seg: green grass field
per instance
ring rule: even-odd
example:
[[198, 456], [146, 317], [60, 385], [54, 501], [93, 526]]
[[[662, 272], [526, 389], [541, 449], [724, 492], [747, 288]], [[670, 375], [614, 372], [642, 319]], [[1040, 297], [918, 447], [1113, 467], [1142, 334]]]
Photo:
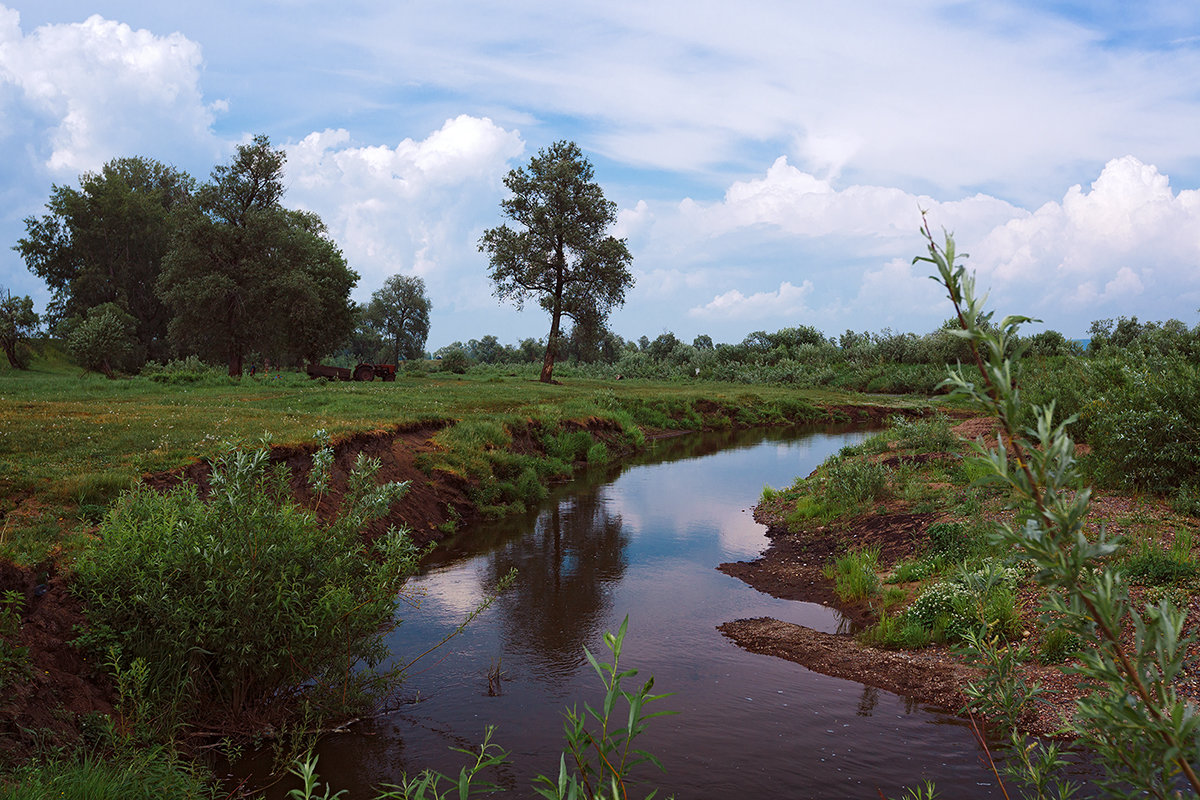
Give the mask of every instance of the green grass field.
[[471, 461], [469, 450], [487, 444], [466, 432], [532, 420], [551, 424], [594, 417], [612, 418], [629, 427], [688, 428], [780, 423], [811, 417], [817, 407], [869, 404], [911, 405], [920, 401], [821, 391], [730, 384], [572, 379], [558, 386], [538, 383], [532, 370], [496, 370], [464, 375], [436, 372], [402, 375], [393, 383], [326, 383], [292, 372], [232, 380], [214, 373], [190, 384], [159, 383], [144, 377], [110, 380], [78, 370], [49, 349], [27, 372], [0, 367], [0, 553], [21, 561], [37, 560], [79, 524], [81, 514], [104, 506], [141, 475], [176, 469], [198, 458], [217, 456], [231, 442], [255, 443], [266, 434], [275, 445], [311, 442], [318, 429], [336, 436], [425, 422], [450, 421], [457, 424], [438, 435], [447, 450], [444, 467]]

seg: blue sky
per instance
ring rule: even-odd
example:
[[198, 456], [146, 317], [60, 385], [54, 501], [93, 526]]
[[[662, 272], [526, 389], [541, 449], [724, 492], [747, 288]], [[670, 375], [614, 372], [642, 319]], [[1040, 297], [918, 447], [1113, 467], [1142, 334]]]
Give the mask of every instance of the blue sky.
[[[477, 240], [484, 229], [499, 223], [504, 174], [556, 139], [575, 139], [594, 163], [598, 180], [621, 210], [616, 233], [629, 239], [637, 282], [611, 326], [626, 338], [663, 333], [737, 342], [751, 331], [808, 323], [834, 335], [846, 329], [931, 331], [950, 313], [920, 265], [919, 209], [956, 235], [1000, 313], [1028, 313], [1072, 337], [1085, 335], [1090, 320], [1123, 315], [1197, 323], [1200, 294], [1200, 8], [1189, 2], [746, 2], [574, 3], [506, 2], [129, 2], [41, 0], [0, 6], [0, 241], [16, 243], [26, 216], [40, 213], [52, 184], [70, 184], [113, 157], [144, 154], [204, 177], [254, 133], [288, 149], [288, 204], [320, 213], [361, 280], [354, 295], [363, 301], [395, 272], [423, 276], [433, 303], [430, 348], [491, 333], [508, 342], [545, 335], [549, 321], [534, 305], [520, 312], [495, 300]], [[0, 255], [0, 285], [43, 304], [49, 295], [14, 252]]]

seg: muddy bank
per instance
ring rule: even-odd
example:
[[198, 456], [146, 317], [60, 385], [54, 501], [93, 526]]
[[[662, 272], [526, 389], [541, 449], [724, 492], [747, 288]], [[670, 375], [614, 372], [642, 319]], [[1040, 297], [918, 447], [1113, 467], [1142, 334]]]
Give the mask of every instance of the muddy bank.
[[[737, 620], [718, 626], [722, 633], [747, 650], [789, 660], [826, 675], [848, 679], [943, 707], [953, 713], [961, 713], [966, 701], [960, 689], [978, 673], [947, 646], [936, 645], [913, 651], [885, 651], [858, 643], [855, 633], [878, 622], [878, 614], [867, 602], [846, 603], [837, 597], [832, 581], [823, 575], [824, 567], [847, 550], [878, 547], [880, 574], [887, 574], [899, 561], [920, 556], [930, 526], [953, 518], [945, 513], [910, 513], [905, 502], [893, 499], [871, 513], [801, 530], [789, 530], [784, 520], [788, 508], [764, 502], [755, 509], [755, 518], [768, 526], [769, 546], [757, 560], [719, 565], [718, 569], [773, 597], [819, 603], [837, 609], [852, 622], [852, 630], [831, 635], [772, 619]], [[1042, 688], [1040, 698], [1021, 723], [1026, 732], [1043, 736], [1060, 736], [1063, 725], [1073, 717], [1076, 702], [1089, 690], [1059, 667], [1030, 660], [1020, 665], [1021, 678]], [[1096, 494], [1092, 499], [1088, 522], [1093, 526], [1105, 525], [1110, 534], [1119, 535], [1136, 515], [1148, 521], [1167, 518], [1166, 503], [1160, 499]], [[1028, 645], [1037, 643], [1040, 589], [1029, 584], [1017, 590], [1016, 605], [1027, 629], [1021, 633]], [[874, 459], [890, 466], [926, 464], [960, 457], [952, 453], [883, 454]], [[985, 443], [995, 445], [994, 420], [972, 418], [957, 425], [953, 432], [966, 439], [984, 438]], [[1200, 702], [1200, 670], [1189, 668], [1175, 682], [1176, 691], [1192, 702]], [[1200, 634], [1200, 597], [1187, 597], [1185, 635]], [[1145, 586], [1131, 586], [1130, 598], [1135, 606], [1142, 606], [1152, 594]], [[988, 519], [1012, 518], [999, 500], [981, 513]], [[911, 600], [920, 589], [919, 584], [902, 585]], [[1165, 524], [1160, 535], [1167, 541], [1174, 535]], [[1133, 630], [1126, 632], [1131, 645]]]
[[[97, 714], [110, 715], [116, 702], [102, 665], [90, 663], [70, 643], [85, 620], [79, 602], [70, 594], [67, 576], [56, 575], [53, 563], [31, 570], [0, 563], [0, 590], [13, 589], [24, 598], [21, 628], [10, 645], [27, 649], [30, 679], [18, 676], [18, 687], [0, 700], [0, 763], [15, 764], [29, 757], [40, 742], [67, 745], [86, 739], [88, 725], [96, 725]], [[408, 481], [409, 491], [385, 519], [375, 522], [363, 534], [369, 540], [394, 525], [408, 527], [419, 545], [439, 540], [480, 516], [470, 497], [471, 482], [447, 470], [424, 470], [440, 449], [432, 438], [452, 422], [419, 424], [353, 434], [337, 440], [329, 490], [317, 502], [306, 481], [317, 443], [272, 447], [269, 459], [288, 468], [295, 499], [326, 519], [336, 514], [347, 490], [347, 478], [360, 454], [380, 461], [379, 481]], [[190, 482], [204, 494], [209, 490], [210, 464], [199, 459], [183, 469], [143, 476], [143, 483], [162, 491]], [[609, 456], [618, 459], [629, 454], [618, 425], [610, 420], [585, 420], [563, 423], [563, 430], [586, 430], [608, 446]], [[847, 407], [822, 410], [828, 421], [878, 422], [895, 413], [910, 413], [882, 407]], [[541, 432], [532, 426], [513, 433], [511, 451], [525, 455], [544, 455]], [[645, 430], [647, 440], [679, 435], [690, 431]]]
[[63, 576], [56, 574], [54, 564], [47, 563], [31, 570], [0, 562], [0, 589], [19, 601], [21, 622], [19, 634], [4, 636], [7, 655], [2, 666], [0, 693], [0, 765], [17, 764], [29, 757], [36, 749], [72, 745], [101, 730], [96, 714], [111, 715], [116, 697], [109, 680], [70, 643], [77, 636], [76, 626], [83, 623], [82, 609]]
[[928, 648], [917, 652], [888, 651], [857, 645], [852, 636], [819, 632], [806, 627], [769, 618], [740, 619], [720, 625], [717, 629], [741, 647], [752, 652], [790, 660], [818, 673], [857, 682], [952, 710], [960, 708], [966, 703], [960, 688], [977, 675], [977, 671], [949, 659], [942, 648]]

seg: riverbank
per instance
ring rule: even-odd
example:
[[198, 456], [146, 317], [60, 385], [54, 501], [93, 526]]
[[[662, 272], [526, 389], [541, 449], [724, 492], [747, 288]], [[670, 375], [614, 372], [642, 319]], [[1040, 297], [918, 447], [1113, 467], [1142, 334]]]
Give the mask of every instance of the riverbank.
[[[994, 437], [991, 420], [971, 419], [959, 422], [951, 431], [960, 442], [944, 449], [911, 446], [886, 436], [857, 456], [889, 469], [889, 486], [868, 510], [856, 509], [829, 519], [804, 519], [795, 512], [809, 495], [801, 491], [766, 499], [755, 508], [755, 518], [769, 527], [770, 545], [759, 559], [720, 565], [721, 570], [774, 597], [820, 603], [837, 609], [854, 623], [854, 631], [829, 634], [766, 618], [731, 621], [719, 627], [723, 634], [747, 650], [790, 660], [822, 674], [848, 679], [960, 712], [967, 702], [962, 688], [980, 675], [952, 646], [937, 640], [915, 649], [871, 646], [871, 629], [886, 617], [897, 619], [926, 589], [946, 579], [954, 570], [953, 558], [937, 564], [929, 530], [955, 530], [979, 537], [993, 521], [1012, 521], [1012, 512], [998, 492], [971, 487], [971, 471], [963, 468], [968, 439]], [[1185, 636], [1200, 633], [1200, 603], [1192, 543], [1198, 519], [1177, 514], [1159, 497], [1097, 493], [1092, 500], [1088, 527], [1127, 537], [1130, 546], [1122, 558], [1177, 558], [1177, 570], [1138, 571], [1140, 562], [1123, 561], [1127, 571], [1133, 566], [1131, 600], [1138, 605], [1166, 596], [1189, 611]], [[1027, 709], [1022, 725], [1029, 734], [1057, 736], [1086, 690], [1067, 672], [1082, 642], [1059, 648], [1039, 613], [1040, 591], [1027, 577], [1017, 585], [1013, 598], [1012, 639], [1029, 651], [1019, 670], [1020, 678], [1043, 689], [1039, 702]], [[838, 595], [828, 565], [850, 551], [877, 550], [876, 576], [880, 592], [852, 601]], [[1181, 696], [1200, 706], [1200, 673], [1193, 668], [1182, 673], [1174, 686]], [[956, 554], [964, 560], [987, 558], [982, 540], [972, 539]], [[1185, 554], [1174, 548], [1176, 540], [1189, 544]]]
[[[328, 384], [217, 386], [165, 394], [157, 384], [130, 382], [123, 387], [89, 383], [85, 394], [112, 393], [101, 402], [94, 397], [69, 398], [61, 390], [74, 384], [44, 378], [46, 386], [26, 388], [26, 398], [5, 385], [0, 417], [20, 423], [11, 432], [18, 441], [34, 441], [33, 427], [56, 413], [62, 450], [5, 451], [5, 461], [28, 468], [5, 479], [0, 496], [6, 560], [0, 575], [0, 591], [11, 591], [14, 626], [5, 636], [6, 652], [19, 654], [19, 667], [5, 678], [7, 693], [0, 705], [0, 761], [12, 766], [44, 746], [70, 748], [84, 740], [102, 717], [123, 726], [114, 708], [119, 702], [108, 674], [70, 644], [85, 618], [70, 590], [70, 560], [94, 538], [95, 522], [129, 479], [123, 477], [131, 466], [181, 461], [172, 447], [138, 452], [169, 430], [185, 440], [196, 435], [192, 414], [214, 402], [221, 408], [285, 404], [296, 411], [277, 421], [271, 460], [288, 468], [295, 498], [324, 518], [335, 513], [346, 488], [346, 477], [359, 455], [380, 460], [379, 480], [409, 482], [408, 494], [387, 516], [364, 531], [365, 542], [394, 525], [407, 527], [418, 544], [438, 541], [479, 516], [508, 514], [536, 501], [545, 484], [564, 479], [586, 463], [620, 459], [641, 448], [647, 439], [694, 430], [824, 421], [876, 423], [896, 412], [910, 413], [921, 404], [909, 399], [751, 391], [729, 386], [667, 386], [630, 380], [615, 388], [598, 382], [547, 388], [524, 381], [403, 380], [391, 385], [358, 387]], [[143, 473], [140, 481], [162, 490], [188, 481], [206, 492], [209, 460], [226, 437], [206, 434], [197, 440], [209, 452], [197, 452], [181, 466]], [[330, 489], [317, 499], [303, 480], [322, 441], [331, 441], [335, 455]], [[402, 421], [355, 430], [356, 419], [402, 405]], [[293, 438], [306, 420], [327, 425], [328, 439]], [[83, 463], [72, 465], [69, 457], [77, 450], [91, 453]], [[427, 410], [441, 406], [444, 417], [427, 420]], [[260, 410], [249, 415], [255, 423], [268, 421]], [[251, 424], [242, 418], [234, 428], [244, 430]], [[60, 479], [75, 490], [55, 485]]]

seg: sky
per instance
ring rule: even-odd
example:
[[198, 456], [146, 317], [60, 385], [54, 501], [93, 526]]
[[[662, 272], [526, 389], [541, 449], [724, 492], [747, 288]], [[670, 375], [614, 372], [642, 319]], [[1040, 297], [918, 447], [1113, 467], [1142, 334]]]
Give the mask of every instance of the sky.
[[[1071, 338], [1086, 337], [1090, 321], [1121, 316], [1200, 323], [1200, 5], [1188, 0], [1036, 0], [840, 2], [546, 2], [456, 0], [213, 0], [203, 3], [108, 0], [0, 2], [0, 241], [11, 246], [24, 234], [24, 218], [43, 213], [52, 185], [72, 185], [113, 158], [136, 155], [158, 159], [203, 179], [257, 133], [287, 151], [285, 205], [318, 213], [360, 279], [352, 296], [365, 302], [390, 274], [420, 275], [432, 303], [429, 349], [490, 334], [509, 344], [548, 333], [549, 318], [534, 302], [521, 311], [496, 299], [478, 239], [487, 228], [503, 223], [504, 176], [556, 140], [577, 141], [619, 214], [612, 233], [628, 240], [635, 282], [609, 326], [628, 340], [665, 333], [737, 343], [751, 332], [808, 324], [835, 336], [845, 330], [929, 332], [952, 314], [918, 256], [922, 209], [936, 232], [951, 231], [994, 310], [1036, 317]], [[14, 251], [0, 247], [0, 286], [44, 305], [50, 294]]]

